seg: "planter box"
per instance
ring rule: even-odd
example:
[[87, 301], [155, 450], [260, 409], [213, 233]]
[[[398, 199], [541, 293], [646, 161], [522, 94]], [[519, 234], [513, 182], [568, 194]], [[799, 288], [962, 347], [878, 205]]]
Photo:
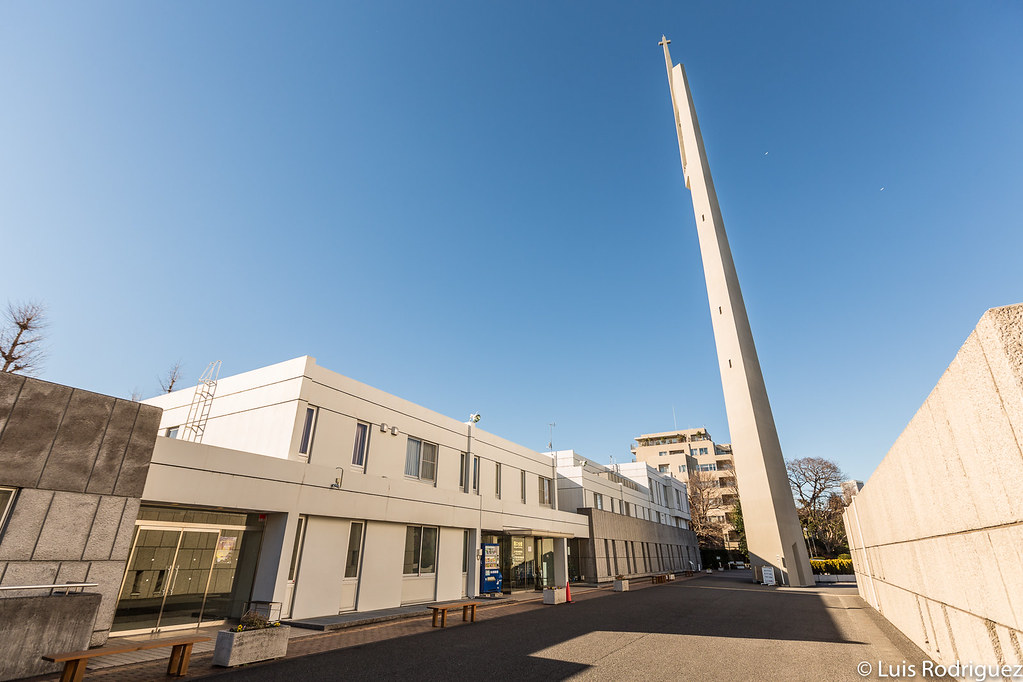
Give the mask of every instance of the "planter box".
[[613, 587], [613, 591], [620, 592], [629, 591], [629, 579], [623, 580], [614, 580]]
[[213, 665], [227, 667], [284, 657], [287, 651], [290, 626], [281, 626], [240, 632], [232, 630], [222, 630], [218, 632], [214, 652]]
[[552, 605], [561, 604], [566, 602], [566, 588], [554, 588], [552, 589], [543, 589], [543, 603]]

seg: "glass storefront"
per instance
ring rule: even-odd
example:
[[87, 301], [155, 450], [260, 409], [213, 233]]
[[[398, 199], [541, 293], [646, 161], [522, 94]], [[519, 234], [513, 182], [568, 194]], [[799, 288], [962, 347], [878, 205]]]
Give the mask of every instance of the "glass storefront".
[[152, 632], [217, 623], [240, 615], [245, 602], [249, 600], [262, 534], [262, 525], [255, 514], [142, 506], [139, 512], [134, 538], [119, 597], [112, 629], [115, 633]]
[[504, 592], [532, 590], [541, 590], [547, 586], [554, 586], [554, 539], [529, 536], [483, 534], [483, 543], [495, 543], [499, 545], [499, 556]]

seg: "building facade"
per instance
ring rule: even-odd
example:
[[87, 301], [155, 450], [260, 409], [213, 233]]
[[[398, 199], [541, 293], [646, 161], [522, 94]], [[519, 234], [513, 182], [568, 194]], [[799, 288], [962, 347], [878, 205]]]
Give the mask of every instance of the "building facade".
[[498, 544], [505, 592], [566, 584], [570, 539], [588, 538], [589, 524], [585, 516], [559, 508], [555, 459], [318, 366], [313, 358], [303, 357], [219, 380], [200, 443], [184, 441], [194, 387], [145, 401], [164, 410], [114, 619], [114, 632], [126, 634], [220, 622], [240, 615], [250, 602], [269, 602], [286, 618], [305, 618], [478, 595], [481, 544]]
[[574, 582], [601, 583], [613, 580], [616, 576], [635, 577], [670, 571], [700, 570], [701, 565], [696, 534], [689, 528], [690, 516], [686, 486], [682, 480], [662, 474], [645, 464], [638, 462], [605, 466], [588, 459], [571, 450], [554, 452], [557, 462], [559, 508], [586, 515], [590, 537], [570, 540], [569, 575]]
[[716, 444], [705, 428], [693, 428], [664, 432], [646, 434], [636, 437], [636, 445], [631, 449], [636, 462], [642, 462], [656, 469], [661, 475], [669, 475], [687, 482], [694, 488], [693, 493], [702, 497], [705, 501], [696, 512], [706, 514], [708, 521], [721, 531], [721, 542], [726, 549], [738, 550], [740, 536], [728, 519], [738, 500], [738, 490], [731, 444]]

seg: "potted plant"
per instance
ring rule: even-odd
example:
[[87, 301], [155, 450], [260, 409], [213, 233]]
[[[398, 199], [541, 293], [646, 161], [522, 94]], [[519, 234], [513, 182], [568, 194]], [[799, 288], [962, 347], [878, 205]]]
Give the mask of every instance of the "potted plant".
[[543, 591], [543, 603], [554, 605], [564, 603], [566, 602], [566, 587], [545, 587]]
[[287, 650], [290, 627], [283, 625], [278, 621], [270, 621], [265, 615], [249, 610], [242, 617], [238, 626], [232, 629], [219, 631], [215, 645], [213, 664], [218, 666], [231, 667], [264, 660], [285, 657]]
[[629, 582], [622, 573], [614, 577], [613, 591], [620, 592], [629, 591]]

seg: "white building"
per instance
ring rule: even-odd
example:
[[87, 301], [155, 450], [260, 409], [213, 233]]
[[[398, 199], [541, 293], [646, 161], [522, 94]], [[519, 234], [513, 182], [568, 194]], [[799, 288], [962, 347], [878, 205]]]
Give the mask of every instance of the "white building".
[[605, 466], [588, 459], [571, 450], [553, 452], [557, 460], [558, 504], [560, 509], [586, 515], [590, 537], [569, 540], [569, 575], [571, 579], [589, 582], [606, 582], [618, 575], [633, 577], [671, 571], [701, 569], [696, 535], [689, 528], [690, 517], [686, 484], [641, 462], [634, 462]]
[[283, 617], [302, 618], [459, 598], [478, 593], [480, 542], [499, 543], [506, 591], [566, 584], [569, 539], [589, 537], [587, 517], [558, 507], [554, 459], [320, 367], [307, 356], [219, 380], [201, 444], [181, 440], [195, 388], [188, 388], [145, 401], [165, 409], [147, 481], [113, 628], [115, 634], [209, 624], [240, 615], [248, 601], [280, 602]]

